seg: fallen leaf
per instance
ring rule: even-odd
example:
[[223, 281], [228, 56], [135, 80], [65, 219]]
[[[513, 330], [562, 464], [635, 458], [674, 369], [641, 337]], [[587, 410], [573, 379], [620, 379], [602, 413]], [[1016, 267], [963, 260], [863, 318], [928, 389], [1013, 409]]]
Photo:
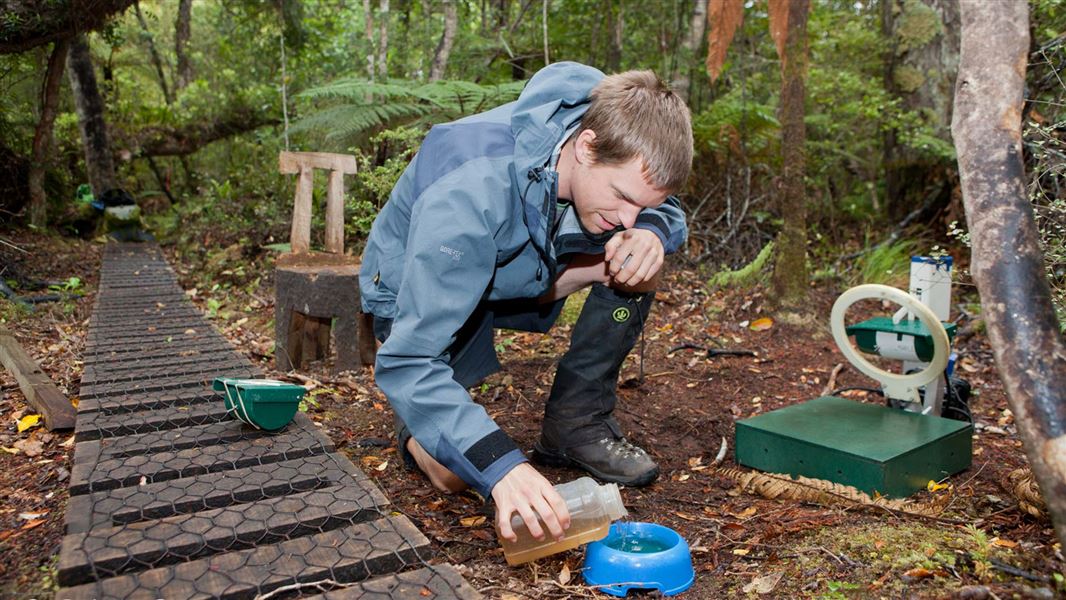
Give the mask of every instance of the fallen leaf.
[[388, 467], [388, 460], [384, 461], [379, 465], [373, 468], [377, 471], [382, 472]]
[[773, 325], [773, 320], [768, 317], [764, 317], [754, 321], [750, 324], [749, 328], [754, 331], [763, 331], [771, 329]]
[[674, 514], [678, 517], [688, 521], [697, 521], [696, 517], [691, 516], [684, 513], [675, 511]]
[[38, 513], [32, 512], [19, 513], [18, 517], [20, 519], [28, 521], [38, 519], [48, 514], [48, 511]]
[[17, 454], [20, 452], [19, 449], [10, 447], [0, 446], [0, 450], [10, 454]]
[[930, 492], [936, 492], [951, 487], [946, 483], [938, 483], [934, 480], [930, 480], [927, 484], [927, 490]]
[[196, 334], [196, 330], [191, 328], [190, 329], [186, 329], [184, 332], [185, 335], [194, 335]]
[[702, 457], [692, 457], [688, 459], [688, 464], [690, 468], [694, 468], [698, 467], [702, 465]]
[[486, 517], [481, 515], [474, 516], [464, 517], [460, 519], [460, 524], [465, 527], [477, 527], [483, 525], [486, 521]]
[[933, 577], [935, 574], [935, 572], [925, 568], [921, 567], [916, 567], [905, 572], [903, 576], [919, 579]]
[[40, 455], [43, 451], [43, 444], [39, 441], [31, 439], [18, 440], [13, 444], [14, 448], [26, 454], [27, 457], [34, 457]]
[[431, 595], [432, 593], [429, 589], [423, 586], [420, 591], [420, 596], [427, 597]]
[[732, 553], [736, 555], [745, 556], [750, 553], [750, 549], [741, 548], [737, 548], [732, 551]]
[[1014, 548], [1018, 546], [1019, 543], [1008, 540], [1001, 539], [997, 537], [991, 540], [991, 543], [996, 546], [1008, 548]]
[[756, 577], [748, 584], [743, 587], [742, 592], [747, 593], [754, 592], [758, 594], [766, 594], [771, 593], [782, 578], [785, 573], [779, 572]]
[[46, 519], [36, 519], [30, 521], [23, 525], [21, 529], [26, 530], [35, 528], [46, 522]]
[[24, 416], [17, 421], [17, 431], [20, 433], [28, 429], [38, 425], [41, 417], [37, 414], [30, 414]]
[[742, 519], [746, 519], [751, 517], [756, 514], [758, 509], [754, 506], [750, 506], [739, 513], [729, 513], [734, 517]]
[[571, 579], [571, 574], [570, 570], [566, 564], [564, 563], [558, 575], [557, 579], [560, 585], [564, 585], [568, 584]]

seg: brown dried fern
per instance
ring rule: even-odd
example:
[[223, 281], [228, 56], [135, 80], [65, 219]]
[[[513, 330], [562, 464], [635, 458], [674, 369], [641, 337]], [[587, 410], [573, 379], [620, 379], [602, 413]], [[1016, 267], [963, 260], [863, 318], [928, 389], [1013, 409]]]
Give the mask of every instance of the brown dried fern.
[[1040, 494], [1039, 488], [1030, 469], [1026, 468], [1013, 470], [1008, 476], [1009, 484], [1005, 486], [1016, 498], [1021, 509], [1025, 512], [1040, 519], [1046, 518], [1046, 505]]
[[719, 468], [714, 472], [718, 475], [735, 481], [742, 491], [757, 494], [769, 499], [784, 499], [830, 506], [846, 505], [867, 508], [878, 508], [901, 513], [926, 517], [938, 517], [946, 507], [951, 495], [945, 494], [932, 502], [917, 502], [905, 499], [875, 498], [853, 487], [824, 480], [814, 479], [800, 476], [796, 480], [786, 474], [748, 472], [730, 468]]

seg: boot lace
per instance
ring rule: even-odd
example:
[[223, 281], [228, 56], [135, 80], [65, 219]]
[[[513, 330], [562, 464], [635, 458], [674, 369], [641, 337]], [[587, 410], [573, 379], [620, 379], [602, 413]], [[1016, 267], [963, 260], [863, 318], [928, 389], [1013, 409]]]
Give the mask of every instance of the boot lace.
[[602, 438], [598, 443], [605, 446], [605, 450], [609, 453], [621, 456], [623, 458], [635, 458], [645, 455], [646, 451], [639, 447], [631, 443], [624, 437], [622, 438]]

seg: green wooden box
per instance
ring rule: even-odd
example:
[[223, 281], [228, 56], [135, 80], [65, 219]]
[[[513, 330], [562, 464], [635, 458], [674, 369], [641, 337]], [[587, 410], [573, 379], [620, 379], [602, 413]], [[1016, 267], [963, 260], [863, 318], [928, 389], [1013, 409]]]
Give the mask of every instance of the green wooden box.
[[764, 471], [823, 479], [851, 486], [871, 494], [876, 492], [889, 497], [904, 497], [926, 487], [929, 480], [940, 480], [970, 467], [972, 456], [972, 425], [964, 422], [906, 412], [880, 405], [862, 403], [836, 397], [820, 397], [812, 400], [739, 421], [736, 425], [735, 454], [737, 463]]

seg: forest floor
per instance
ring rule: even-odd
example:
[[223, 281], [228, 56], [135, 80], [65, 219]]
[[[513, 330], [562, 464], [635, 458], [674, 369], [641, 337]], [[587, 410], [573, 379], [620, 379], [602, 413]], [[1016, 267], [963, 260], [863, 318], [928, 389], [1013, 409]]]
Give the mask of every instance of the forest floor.
[[[1027, 465], [985, 335], [972, 325], [960, 346], [959, 372], [976, 390], [970, 404], [976, 423], [972, 468], [947, 479], [943, 490], [918, 492], [913, 499], [947, 506], [938, 517], [921, 517], [846, 501], [832, 505], [768, 498], [741, 490], [723, 468], [736, 468], [732, 451], [735, 421], [822, 395], [826, 388], [874, 385], [846, 363], [828, 332], [828, 312], [839, 289], [812, 288], [807, 323], [769, 322], [769, 328], [755, 332], [750, 324], [770, 314], [767, 293], [759, 288], [708, 292], [696, 272], [673, 269], [646, 326], [643, 382], [636, 382], [640, 353], [633, 351], [622, 372], [618, 417], [631, 440], [648, 450], [661, 467], [660, 480], [646, 488], [621, 490], [631, 520], [655, 522], [676, 529], [690, 544], [697, 578], [685, 597], [934, 598], [1047, 598], [1063, 596], [1065, 562], [1048, 517], [1034, 517], [1021, 510], [1007, 482], [1009, 472]], [[435, 492], [421, 475], [405, 470], [395, 452], [391, 412], [369, 369], [333, 376], [326, 364], [315, 365], [298, 379], [311, 389], [309, 415], [386, 492], [396, 510], [410, 517], [431, 540], [439, 561], [458, 564], [467, 580], [489, 598], [600, 597], [579, 577], [584, 553], [581, 548], [518, 567], [507, 567], [492, 528], [492, 508], [474, 494], [443, 495]], [[10, 373], [0, 373], [0, 597], [46, 597], [52, 594], [74, 444], [72, 434], [54, 435], [38, 426], [18, 433], [17, 420], [32, 412]], [[15, 231], [1, 234], [23, 251], [0, 247], [4, 278], [25, 281], [65, 281], [78, 276], [82, 297], [41, 305], [31, 315], [0, 299], [1, 320], [64, 392], [77, 397], [81, 355], [98, 278], [101, 244]], [[187, 295], [212, 317], [217, 327], [271, 377], [292, 378], [273, 371], [272, 259], [234, 246], [189, 254], [166, 248]], [[471, 392], [525, 451], [535, 442], [556, 359], [567, 348], [570, 326], [558, 325], [549, 335], [499, 332], [502, 370]], [[753, 350], [757, 357], [710, 357], [696, 349], [674, 349], [683, 344]], [[582, 475], [570, 469], [545, 469], [548, 478], [560, 483]], [[724, 438], [731, 448], [720, 465], [713, 465]], [[879, 403], [878, 397], [855, 391], [850, 398]]]

